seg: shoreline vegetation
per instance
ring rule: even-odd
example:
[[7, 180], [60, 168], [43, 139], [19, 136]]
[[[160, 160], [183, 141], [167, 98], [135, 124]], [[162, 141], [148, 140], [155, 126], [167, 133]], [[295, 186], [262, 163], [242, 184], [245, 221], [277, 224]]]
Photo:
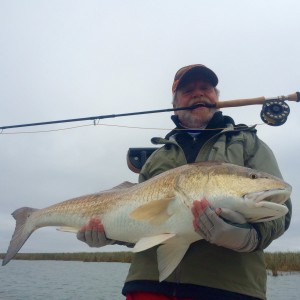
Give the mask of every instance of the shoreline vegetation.
[[[119, 252], [85, 252], [63, 253], [19, 253], [13, 258], [16, 260], [51, 260], [92, 262], [112, 262], [129, 263], [131, 262], [133, 253], [131, 252], [121, 251]], [[300, 272], [300, 252], [266, 252], [265, 255], [266, 268], [269, 272], [268, 273], [274, 276], [278, 276], [282, 272]], [[3, 259], [5, 254], [0, 252], [0, 259]]]

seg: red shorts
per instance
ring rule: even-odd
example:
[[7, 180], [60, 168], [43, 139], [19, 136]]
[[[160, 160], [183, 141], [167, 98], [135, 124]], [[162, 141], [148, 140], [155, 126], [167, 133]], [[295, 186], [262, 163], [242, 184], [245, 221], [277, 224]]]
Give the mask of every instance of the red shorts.
[[193, 300], [190, 298], [178, 298], [174, 296], [168, 296], [160, 294], [144, 292], [133, 292], [135, 293], [130, 293], [126, 295], [126, 300]]

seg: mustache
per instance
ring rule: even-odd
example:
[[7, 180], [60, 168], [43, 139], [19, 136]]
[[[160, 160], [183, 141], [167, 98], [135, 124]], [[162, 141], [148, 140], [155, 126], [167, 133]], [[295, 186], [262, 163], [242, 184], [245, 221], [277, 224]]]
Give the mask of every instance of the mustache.
[[204, 104], [211, 105], [211, 103], [209, 99], [205, 97], [196, 97], [192, 99], [189, 104], [190, 106], [198, 104]]
[[216, 109], [216, 103], [212, 103], [210, 99], [202, 96], [200, 97], [195, 97], [191, 99], [190, 100], [187, 104], [183, 106], [179, 106], [178, 103], [175, 102], [173, 105], [174, 111], [180, 111], [181, 115], [182, 114], [186, 112], [191, 111], [198, 108], [203, 107], [210, 109]]
[[214, 108], [216, 107], [216, 104], [213, 103], [212, 105], [211, 101], [207, 98], [203, 97], [195, 97], [189, 102], [188, 106], [189, 106], [191, 110], [195, 109], [199, 107]]

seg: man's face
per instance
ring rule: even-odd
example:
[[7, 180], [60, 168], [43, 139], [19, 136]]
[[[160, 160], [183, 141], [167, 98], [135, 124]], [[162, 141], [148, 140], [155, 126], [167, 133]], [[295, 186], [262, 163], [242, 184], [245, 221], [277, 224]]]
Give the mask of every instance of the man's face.
[[[174, 108], [181, 107], [189, 106], [201, 103], [206, 104], [216, 104], [218, 101], [218, 96], [216, 91], [214, 87], [208, 82], [204, 80], [196, 79], [188, 82], [178, 89], [176, 98], [174, 101], [173, 106]], [[200, 107], [193, 110], [189, 110], [175, 111], [175, 114], [178, 115], [180, 122], [185, 126], [189, 128], [200, 128], [207, 125], [210, 120], [217, 109], [215, 108]]]

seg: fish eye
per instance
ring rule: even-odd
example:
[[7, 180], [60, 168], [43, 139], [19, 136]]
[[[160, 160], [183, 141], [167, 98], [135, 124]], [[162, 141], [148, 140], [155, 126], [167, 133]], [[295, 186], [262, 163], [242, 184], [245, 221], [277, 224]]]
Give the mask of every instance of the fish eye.
[[252, 179], [257, 179], [258, 178], [257, 174], [253, 173], [252, 174], [251, 172], [249, 177]]

